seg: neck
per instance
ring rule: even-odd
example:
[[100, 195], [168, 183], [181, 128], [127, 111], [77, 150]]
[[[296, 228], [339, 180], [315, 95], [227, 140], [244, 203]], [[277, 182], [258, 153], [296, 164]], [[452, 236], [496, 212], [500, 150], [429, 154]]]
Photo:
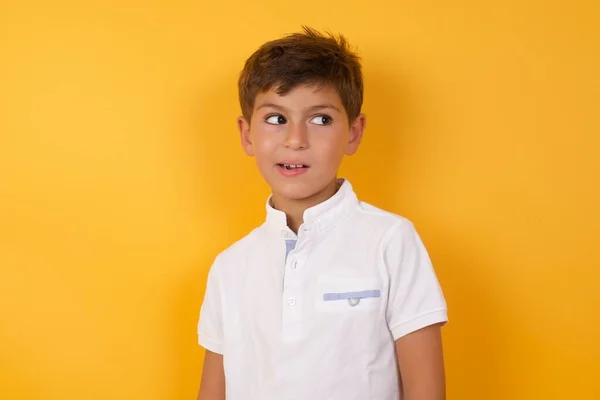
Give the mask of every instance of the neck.
[[300, 199], [293, 199], [285, 198], [274, 193], [272, 197], [272, 206], [286, 214], [288, 227], [293, 231], [297, 233], [300, 226], [303, 222], [304, 211], [325, 201], [334, 195], [339, 188], [338, 181], [339, 180], [335, 179], [323, 189], [309, 197]]

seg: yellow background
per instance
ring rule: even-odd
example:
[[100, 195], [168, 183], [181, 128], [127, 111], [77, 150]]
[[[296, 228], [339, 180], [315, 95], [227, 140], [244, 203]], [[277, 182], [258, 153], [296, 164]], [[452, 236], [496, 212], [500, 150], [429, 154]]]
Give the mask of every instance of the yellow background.
[[198, 388], [203, 352], [196, 344], [196, 322], [209, 266], [216, 253], [263, 221], [267, 188], [239, 146], [235, 123], [238, 109], [235, 80], [245, 58], [262, 42], [299, 29], [301, 24], [344, 33], [364, 59], [368, 127], [361, 151], [344, 165], [343, 175], [350, 178], [362, 199], [413, 219], [429, 250], [449, 302], [451, 323], [444, 329], [449, 399], [598, 399], [600, 313], [599, 208], [600, 159], [599, 7], [597, 2], [510, 1], [296, 1], [126, 1], [115, 2], [3, 1], [0, 6], [0, 399], [193, 399]]

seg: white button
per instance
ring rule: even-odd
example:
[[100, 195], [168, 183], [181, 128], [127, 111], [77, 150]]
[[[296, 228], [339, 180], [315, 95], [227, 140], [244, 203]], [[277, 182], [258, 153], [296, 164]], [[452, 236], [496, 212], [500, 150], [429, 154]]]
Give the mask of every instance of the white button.
[[354, 306], [359, 305], [357, 304], [361, 301], [360, 300], [359, 298], [349, 298], [348, 300], [350, 305], [354, 307]]
[[294, 270], [298, 269], [297, 268], [297, 261], [296, 261], [292, 264], [291, 268]]
[[290, 306], [294, 306], [296, 303], [296, 299], [294, 298], [290, 298], [288, 299], [288, 303]]

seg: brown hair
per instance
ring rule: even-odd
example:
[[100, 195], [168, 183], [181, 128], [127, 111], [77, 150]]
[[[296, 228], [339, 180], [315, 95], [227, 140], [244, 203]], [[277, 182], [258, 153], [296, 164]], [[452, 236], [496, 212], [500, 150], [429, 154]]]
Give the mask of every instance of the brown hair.
[[250, 121], [256, 95], [260, 92], [265, 92], [274, 88], [279, 95], [284, 95], [301, 83], [318, 86], [332, 85], [340, 97], [351, 123], [360, 113], [363, 100], [363, 85], [360, 58], [349, 49], [347, 40], [341, 35], [336, 38], [333, 34], [324, 35], [311, 28], [303, 26], [304, 32], [291, 34], [282, 38], [265, 43], [248, 58], [240, 75], [238, 83], [239, 99], [243, 116]]

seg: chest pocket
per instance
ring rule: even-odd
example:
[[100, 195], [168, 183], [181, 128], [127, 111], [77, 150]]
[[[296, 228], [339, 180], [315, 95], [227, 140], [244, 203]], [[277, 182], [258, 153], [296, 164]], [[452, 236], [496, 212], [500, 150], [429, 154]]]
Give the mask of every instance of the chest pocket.
[[338, 313], [359, 313], [371, 311], [379, 309], [383, 302], [384, 293], [382, 289], [381, 281], [376, 277], [368, 276], [366, 277], [324, 277], [319, 280], [314, 299], [316, 310], [321, 312]]

